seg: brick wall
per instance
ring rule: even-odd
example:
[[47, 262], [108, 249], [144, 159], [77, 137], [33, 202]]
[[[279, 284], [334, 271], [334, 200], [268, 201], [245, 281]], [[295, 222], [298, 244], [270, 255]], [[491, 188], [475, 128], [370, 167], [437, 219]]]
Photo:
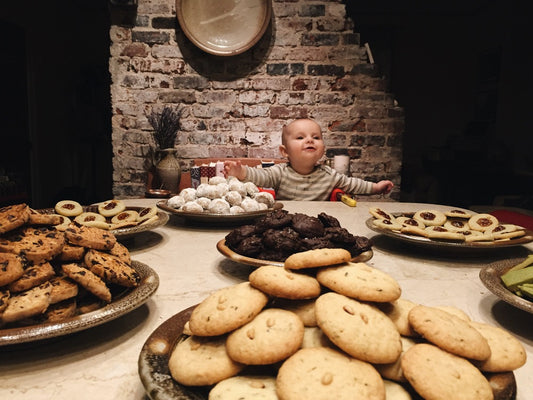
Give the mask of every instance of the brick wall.
[[328, 157], [347, 152], [351, 158], [350, 173], [369, 180], [392, 179], [396, 186], [391, 197], [398, 200], [399, 195], [404, 119], [403, 110], [395, 104], [393, 94], [385, 92], [386, 83], [375, 64], [370, 64], [353, 22], [347, 15], [342, 0], [274, 0], [272, 21], [266, 33], [253, 48], [242, 54], [230, 57], [213, 56], [198, 49], [185, 37], [177, 21], [174, 0], [139, 0], [133, 25], [113, 22], [110, 30], [111, 42], [110, 70], [112, 78], [113, 193], [117, 197], [141, 196], [145, 190], [151, 136], [146, 114], [165, 105], [182, 106], [184, 112], [176, 146], [184, 170], [188, 170], [192, 159], [204, 157], [244, 157], [279, 158], [280, 130], [289, 119], [308, 117], [317, 121], [323, 128]]

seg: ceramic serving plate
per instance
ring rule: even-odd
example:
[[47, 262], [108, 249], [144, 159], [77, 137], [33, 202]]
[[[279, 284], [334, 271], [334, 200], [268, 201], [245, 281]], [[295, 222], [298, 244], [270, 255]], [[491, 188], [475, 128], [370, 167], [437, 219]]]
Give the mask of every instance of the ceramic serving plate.
[[270, 22], [272, 9], [271, 0], [176, 0], [177, 17], [182, 30], [190, 41], [199, 48], [208, 53], [219, 56], [230, 56], [239, 54], [249, 49], [258, 42], [265, 32]]
[[[224, 238], [217, 243], [217, 249], [221, 254], [230, 259], [236, 262], [252, 266], [257, 267], [268, 265], [273, 265], [283, 267], [285, 263], [278, 261], [274, 261], [251, 258], [237, 253], [235, 252], [227, 246]], [[365, 262], [371, 259], [373, 255], [373, 251], [371, 249], [360, 254], [352, 259], [352, 262]]]
[[283, 204], [278, 202], [274, 204], [274, 207], [265, 210], [235, 214], [221, 214], [205, 212], [196, 213], [194, 212], [189, 212], [178, 210], [169, 206], [167, 200], [159, 200], [156, 204], [159, 208], [171, 214], [179, 216], [193, 222], [223, 224], [221, 223], [234, 224], [238, 224], [252, 222], [261, 217], [274, 210], [283, 208]]
[[[133, 236], [139, 233], [151, 230], [164, 225], [168, 222], [169, 218], [168, 214], [159, 210], [157, 214], [158, 219], [154, 221], [140, 224], [134, 226], [126, 227], [108, 231], [115, 235], [119, 239], [125, 239]], [[97, 205], [92, 205], [88, 206], [83, 206], [83, 212], [94, 212], [98, 213], [98, 209]], [[138, 212], [147, 207], [129, 206], [125, 210], [132, 210]], [[56, 213], [56, 211], [52, 208], [47, 209], [39, 210], [39, 212], [44, 213]], [[74, 220], [74, 217], [68, 217], [72, 220]], [[110, 222], [111, 218], [107, 218], [108, 222]]]
[[49, 323], [45, 323], [12, 328], [0, 329], [0, 346], [36, 341], [66, 335], [100, 325], [115, 319], [132, 311], [144, 304], [159, 286], [159, 277], [153, 269], [146, 265], [136, 261], [132, 261], [132, 267], [137, 271], [141, 278], [139, 286], [130, 289], [126, 288], [115, 296], [112, 302], [97, 310], [67, 319], [61, 322]]
[[[376, 232], [395, 239], [424, 247], [428, 247], [437, 249], [441, 248], [448, 249], [474, 249], [478, 250], [487, 249], [496, 249], [517, 246], [529, 243], [533, 241], [533, 233], [531, 230], [525, 229], [526, 234], [520, 237], [511, 239], [491, 242], [469, 242], [431, 239], [420, 236], [407, 234], [382, 228], [375, 226], [373, 222], [376, 219], [372, 217], [366, 220], [366, 226], [370, 229]], [[394, 216], [408, 215], [412, 215], [415, 213], [393, 213]]]
[[513, 258], [492, 263], [482, 268], [479, 273], [479, 276], [483, 284], [494, 294], [504, 301], [513, 306], [533, 314], [533, 301], [531, 301], [516, 295], [512, 292], [508, 290], [499, 278], [512, 267], [518, 264], [524, 260], [524, 258]]
[[[168, 366], [170, 356], [176, 344], [187, 337], [183, 332], [184, 325], [188, 321], [195, 305], [176, 314], [161, 324], [148, 338], [142, 347], [138, 361], [138, 371], [147, 395], [151, 400], [208, 400], [210, 387], [190, 387], [178, 384], [171, 376]], [[513, 372], [487, 374], [494, 394], [494, 400], [512, 400], [516, 398], [516, 382]], [[413, 392], [413, 400], [422, 399]]]

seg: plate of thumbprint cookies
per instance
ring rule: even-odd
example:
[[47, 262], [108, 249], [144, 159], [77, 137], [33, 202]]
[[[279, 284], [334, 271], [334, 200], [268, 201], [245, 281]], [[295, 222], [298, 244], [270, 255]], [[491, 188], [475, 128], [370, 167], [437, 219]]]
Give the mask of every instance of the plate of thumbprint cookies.
[[389, 237], [421, 246], [436, 247], [483, 249], [490, 249], [517, 246], [533, 242], [533, 232], [521, 226], [500, 221], [495, 216], [485, 213], [477, 213], [461, 209], [452, 209], [441, 211], [429, 208], [404, 212], [391, 212], [378, 207], [370, 207], [369, 212], [372, 216], [366, 220], [366, 225], [369, 229]]

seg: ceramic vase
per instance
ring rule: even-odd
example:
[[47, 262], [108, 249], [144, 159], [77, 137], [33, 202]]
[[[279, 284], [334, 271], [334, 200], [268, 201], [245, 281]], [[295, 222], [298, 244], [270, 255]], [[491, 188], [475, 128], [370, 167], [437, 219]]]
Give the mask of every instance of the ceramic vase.
[[165, 189], [174, 194], [178, 193], [178, 190], [181, 177], [181, 169], [177, 155], [177, 150], [173, 148], [168, 148], [160, 150], [160, 160], [156, 166], [156, 171], [161, 185], [160, 189]]

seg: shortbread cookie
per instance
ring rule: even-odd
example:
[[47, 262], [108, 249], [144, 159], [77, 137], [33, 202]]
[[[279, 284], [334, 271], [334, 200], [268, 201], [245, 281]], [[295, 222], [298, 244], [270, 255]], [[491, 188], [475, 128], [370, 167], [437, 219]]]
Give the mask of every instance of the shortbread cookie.
[[384, 364], [374, 364], [375, 367], [380, 374], [384, 379], [388, 379], [397, 382], [406, 382], [401, 365], [401, 357], [407, 350], [413, 346], [418, 343], [415, 339], [402, 336], [401, 335], [402, 351], [400, 355], [397, 360], [392, 363]]
[[428, 234], [429, 239], [453, 240], [451, 241], [462, 241], [466, 238], [460, 233], [451, 231], [447, 229], [442, 226], [429, 226], [425, 228], [425, 229]]
[[412, 308], [409, 313], [409, 321], [415, 331], [422, 335], [425, 339], [439, 347], [453, 354], [463, 357], [476, 360], [484, 360], [488, 359], [491, 353], [489, 345], [486, 339], [466, 321], [445, 311], [436, 308], [423, 305], [419, 305]]
[[267, 308], [262, 311], [251, 321], [227, 335], [226, 349], [230, 357], [235, 361], [249, 365], [263, 365], [272, 364], [285, 359], [297, 351], [302, 344], [304, 332], [304, 327], [302, 322], [297, 315], [289, 311], [276, 308]]
[[374, 218], [379, 219], [394, 219], [394, 216], [390, 213], [380, 208], [376, 207], [369, 207], [369, 212]]
[[111, 222], [112, 224], [116, 224], [124, 222], [137, 223], [139, 216], [138, 212], [134, 210], [125, 210], [117, 214], [112, 217]]
[[416, 212], [413, 216], [413, 218], [421, 222], [426, 226], [436, 226], [443, 225], [447, 219], [446, 215], [442, 212], [435, 210], [423, 209], [425, 210], [420, 210]]
[[284, 265], [286, 269], [301, 269], [328, 266], [342, 263], [350, 261], [352, 257], [348, 250], [341, 248], [320, 248], [292, 254], [285, 260]]
[[69, 217], [75, 217], [83, 213], [83, 208], [79, 202], [71, 200], [63, 200], [56, 203], [54, 208], [57, 213], [64, 216]]
[[190, 386], [199, 386], [212, 385], [230, 377], [237, 375], [245, 366], [232, 360], [228, 355], [226, 349], [226, 335], [214, 337], [206, 337], [190, 336], [178, 342], [170, 356], [168, 365], [172, 377], [179, 383]]
[[457, 209], [453, 209], [445, 212], [444, 213], [447, 217], [454, 218], [459, 218], [468, 219], [472, 217], [472, 214], [469, 212], [463, 210]]
[[56, 276], [49, 280], [52, 288], [50, 296], [50, 304], [55, 304], [63, 301], [77, 296], [79, 291], [78, 289], [78, 285], [69, 278], [65, 276]]
[[425, 228], [426, 227], [422, 228], [415, 226], [403, 226], [400, 231], [401, 233], [410, 235], [414, 235], [418, 236], [425, 237], [427, 238], [429, 235]]
[[129, 265], [131, 265], [131, 256], [129, 251], [126, 246], [117, 241], [113, 247], [108, 252], [116, 257], [117, 257], [122, 261]]
[[299, 316], [305, 327], [316, 327], [315, 303], [315, 299], [299, 300], [290, 300], [277, 298], [274, 302], [275, 307], [284, 309], [292, 312]]
[[50, 279], [55, 276], [55, 272], [52, 266], [49, 262], [46, 262], [41, 264], [35, 265], [26, 269], [23, 274], [20, 278], [12, 282], [8, 286], [9, 290], [14, 293], [17, 292], [21, 292], [25, 291], [42, 284]]
[[278, 266], [268, 265], [259, 267], [249, 275], [249, 281], [251, 285], [269, 295], [276, 297], [291, 299], [308, 299], [318, 297], [321, 291], [320, 285], [316, 278], [305, 274], [294, 272]]
[[75, 299], [69, 299], [55, 304], [51, 304], [47, 309], [45, 313], [45, 322], [59, 322], [72, 317], [77, 314], [77, 304]]
[[272, 376], [246, 375], [248, 376], [236, 376], [228, 378], [216, 384], [210, 391], [208, 396], [209, 400], [278, 400], [278, 397], [276, 393], [276, 378]]
[[0, 208], [0, 234], [2, 234], [15, 229], [25, 224], [29, 219], [30, 213], [30, 209], [27, 205], [23, 203], [24, 204], [11, 205]]
[[519, 368], [525, 364], [527, 356], [524, 347], [521, 342], [507, 331], [498, 327], [478, 322], [470, 322], [470, 325], [476, 329], [488, 342], [491, 352], [490, 357], [486, 360], [474, 363], [481, 371], [490, 372], [503, 372], [512, 371]]
[[490, 229], [486, 232], [489, 232], [493, 234], [499, 234], [512, 232], [516, 231], [520, 229], [519, 227], [513, 224], [500, 224]]
[[340, 294], [363, 301], [382, 302], [388, 302], [393, 301], [399, 298], [401, 294], [401, 290], [400, 286], [396, 280], [388, 274], [364, 263], [355, 263], [349, 262], [336, 266], [323, 268], [318, 271], [316, 276], [318, 281], [324, 286]]
[[386, 394], [386, 400], [412, 400], [410, 393], [400, 384], [396, 382], [385, 379], [384, 381]]
[[335, 347], [328, 337], [324, 333], [319, 327], [315, 326], [304, 326], [304, 333], [303, 340], [300, 348], [321, 347]]
[[427, 400], [469, 399], [474, 400], [493, 400], [493, 395], [491, 387], [488, 381], [476, 367], [463, 358], [449, 353], [433, 345], [424, 343], [412, 346], [401, 358], [401, 364], [404, 375], [408, 381], [420, 396]]
[[10, 232], [6, 237], [0, 240], [0, 250], [7, 251], [19, 255], [32, 263], [37, 264], [52, 260], [55, 257], [60, 254], [65, 242], [65, 237], [63, 233], [51, 227], [39, 226], [26, 226], [15, 231]]
[[464, 219], [455, 219], [451, 218], [453, 219], [449, 219], [444, 223], [443, 227], [450, 231], [455, 232], [461, 231], [469, 229], [468, 221]]
[[469, 230], [465, 231], [460, 231], [459, 233], [463, 234], [465, 237], [465, 242], [492, 242], [494, 239], [492, 234], [488, 232], [483, 232], [472, 230]]
[[492, 232], [492, 236], [494, 240], [500, 240], [511, 239], [523, 236], [527, 233], [523, 230], [516, 230], [511, 232], [507, 232], [499, 233], [501, 232], [493, 233]]
[[399, 332], [403, 336], [412, 337], [419, 336], [413, 329], [410, 324], [408, 319], [408, 315], [410, 310], [418, 304], [406, 299], [400, 298], [394, 301], [385, 303], [380, 303], [376, 304], [381, 311], [383, 312], [392, 320]]
[[333, 292], [321, 296], [316, 300], [315, 308], [318, 325], [332, 342], [347, 353], [358, 359], [374, 363], [392, 363], [400, 356], [402, 346], [399, 334], [394, 324], [385, 314], [375, 307]]
[[110, 254], [91, 249], [86, 252], [84, 259], [85, 264], [89, 270], [101, 278], [105, 282], [116, 284], [126, 287], [135, 287], [139, 285], [140, 281], [140, 277], [136, 270], [121, 260], [117, 257]]
[[105, 282], [96, 275], [87, 269], [75, 263], [71, 263], [62, 265], [63, 272], [70, 278], [86, 289], [97, 297], [108, 303], [111, 302], [111, 293]]
[[80, 224], [80, 225], [84, 225], [89, 222], [99, 221], [102, 222], [106, 222], [106, 218], [102, 215], [98, 213], [92, 212], [84, 212], [74, 218], [74, 221]]
[[72, 221], [71, 220], [69, 217], [57, 214], [60, 218], [60, 222], [58, 224], [54, 225], [54, 228], [60, 231], [64, 232], [68, 227]]
[[491, 230], [500, 224], [497, 218], [490, 214], [476, 214], [469, 219], [468, 222], [470, 229], [483, 232]]
[[61, 224], [62, 220], [61, 216], [57, 214], [53, 214], [41, 213], [35, 210], [30, 209], [30, 215], [28, 221], [29, 224], [34, 225], [54, 225]]
[[238, 284], [220, 289], [210, 295], [199, 304], [193, 311], [190, 318], [189, 323], [190, 328], [194, 335], [203, 336], [211, 336], [220, 335], [234, 330], [247, 323], [260, 313], [267, 303], [268, 297], [265, 293], [251, 286], [249, 282], [243, 282]]
[[24, 268], [22, 259], [17, 255], [9, 253], [0, 253], [0, 287], [8, 284], [22, 277], [24, 273]]
[[82, 260], [86, 250], [84, 247], [70, 244], [66, 243], [63, 247], [61, 252], [58, 257], [62, 261], [78, 261]]
[[421, 229], [425, 229], [425, 225], [419, 221], [411, 217], [404, 216], [400, 216], [395, 218], [395, 221], [400, 224], [404, 227], [416, 227]]
[[50, 304], [49, 301], [51, 289], [49, 282], [47, 282], [9, 298], [8, 304], [2, 315], [2, 321], [5, 323], [9, 323], [17, 321], [44, 313]]
[[153, 206], [151, 207], [146, 207], [142, 209], [138, 212], [138, 222], [140, 223], [148, 220], [154, 217], [157, 217], [157, 208]]
[[120, 213], [126, 209], [126, 205], [123, 201], [112, 199], [114, 200], [109, 200], [102, 203], [98, 205], [98, 212], [105, 217], [112, 217]]
[[389, 219], [383, 218], [385, 219], [377, 219], [373, 220], [373, 224], [378, 228], [385, 229], [393, 231], [400, 231], [404, 226], [401, 224], [395, 221], [395, 219]]
[[107, 220], [102, 221], [100, 220], [88, 220], [90, 221], [85, 221], [82, 225], [89, 227], [98, 228], [98, 229], [107, 230], [111, 230], [111, 225], [113, 224], [108, 223]]
[[83, 226], [72, 222], [65, 231], [66, 239], [72, 244], [98, 250], [109, 250], [116, 244], [116, 237], [110, 232], [97, 228], [87, 226]]
[[365, 362], [348, 356], [330, 348], [323, 347], [321, 348], [309, 348], [301, 349], [285, 361], [280, 368], [276, 380], [277, 390], [279, 398], [285, 400], [299, 400], [303, 399], [310, 400], [326, 399], [345, 400], [357, 399], [374, 400], [385, 400], [385, 387], [382, 379], [373, 366]]

